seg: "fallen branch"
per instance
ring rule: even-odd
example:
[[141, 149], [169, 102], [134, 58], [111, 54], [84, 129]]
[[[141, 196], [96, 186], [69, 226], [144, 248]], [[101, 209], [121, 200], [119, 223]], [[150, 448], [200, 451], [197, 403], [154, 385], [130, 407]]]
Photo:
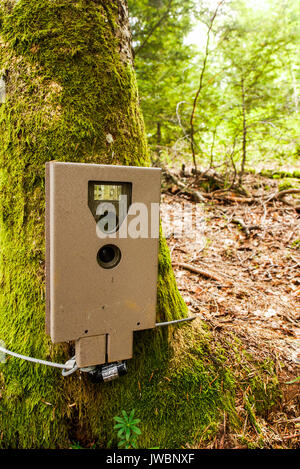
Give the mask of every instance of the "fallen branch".
[[292, 188], [293, 189], [289, 189], [281, 191], [280, 191], [275, 194], [270, 198], [268, 199], [269, 201], [276, 200], [280, 200], [286, 196], [292, 194], [298, 194], [300, 193], [300, 189]]
[[223, 177], [219, 175], [216, 171], [211, 168], [203, 171], [192, 168], [192, 175], [196, 176], [199, 182], [199, 178], [202, 178], [222, 189], [223, 187], [224, 189], [225, 180]]
[[204, 197], [211, 199], [215, 199], [223, 201], [235, 202], [240, 203], [255, 203], [256, 201], [256, 199], [248, 197], [240, 197], [228, 195], [226, 196], [219, 194], [211, 193], [213, 194], [203, 194]]
[[[209, 183], [222, 188], [210, 193], [205, 192], [201, 192], [192, 188], [181, 181], [179, 177], [178, 177], [167, 168], [162, 168], [167, 178], [178, 187], [179, 192], [189, 196], [196, 202], [206, 202], [205, 198], [212, 200], [214, 199], [226, 202], [254, 204], [259, 203], [269, 203], [277, 200], [290, 206], [299, 212], [300, 210], [300, 206], [285, 199], [286, 196], [293, 194], [300, 194], [300, 189], [293, 188], [277, 192], [270, 196], [267, 196], [263, 198], [253, 197], [242, 187], [238, 186], [231, 187], [230, 190], [245, 196], [238, 196], [233, 193], [228, 193], [229, 189], [224, 189], [224, 179], [213, 170], [202, 171], [192, 168], [192, 174], [186, 171], [185, 165], [182, 165], [181, 175], [187, 178], [196, 174], [198, 182], [201, 180], [210, 182]], [[246, 234], [249, 230], [260, 229], [257, 225], [253, 225], [253, 227], [246, 227], [243, 223], [239, 223]]]
[[296, 438], [300, 438], [300, 433], [295, 433], [297, 434], [283, 436], [281, 437], [280, 435], [280, 439], [285, 441], [288, 440]]
[[267, 198], [266, 202], [270, 202], [276, 200], [280, 201], [292, 207], [299, 213], [300, 211], [300, 205], [294, 204], [294, 203], [287, 200], [284, 198], [288, 195], [294, 194], [298, 194], [300, 193], [300, 189], [292, 188], [293, 189], [289, 189], [281, 191], [280, 191]]
[[232, 223], [237, 225], [241, 227], [241, 228], [244, 232], [247, 238], [249, 238], [252, 230], [259, 230], [261, 229], [259, 225], [246, 225], [242, 219], [232, 219], [231, 222]]
[[220, 283], [225, 284], [228, 286], [232, 285], [232, 282], [229, 282], [219, 275], [215, 273], [208, 270], [205, 270], [198, 267], [193, 266], [189, 264], [178, 262], [180, 263], [175, 263], [172, 265], [181, 267], [191, 272], [196, 273], [205, 277], [208, 278], [212, 279]]
[[176, 175], [169, 170], [165, 168], [164, 167], [164, 172], [167, 178], [171, 180], [179, 189], [179, 192], [182, 193], [189, 195], [195, 202], [206, 202], [205, 198], [204, 197], [199, 191], [191, 189], [191, 188], [186, 185], [181, 181], [179, 179]]

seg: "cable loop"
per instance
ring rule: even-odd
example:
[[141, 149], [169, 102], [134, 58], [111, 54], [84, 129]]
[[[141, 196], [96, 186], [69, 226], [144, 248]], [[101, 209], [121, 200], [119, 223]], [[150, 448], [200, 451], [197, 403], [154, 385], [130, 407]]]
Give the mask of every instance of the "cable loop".
[[[77, 370], [73, 369], [77, 366], [75, 361], [74, 358], [72, 360], [68, 360], [65, 364], [61, 364], [44, 360], [31, 357], [19, 354], [11, 351], [0, 345], [0, 352], [31, 362], [44, 365], [62, 369], [65, 370], [69, 370], [73, 372]], [[71, 363], [73, 360], [75, 363]]]

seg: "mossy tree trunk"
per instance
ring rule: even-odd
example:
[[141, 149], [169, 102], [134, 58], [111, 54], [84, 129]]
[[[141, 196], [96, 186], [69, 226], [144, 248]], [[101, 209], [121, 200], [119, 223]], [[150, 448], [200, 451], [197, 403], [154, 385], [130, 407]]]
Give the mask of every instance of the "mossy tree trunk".
[[[0, 0], [0, 73], [4, 76], [6, 88], [6, 102], [0, 105], [1, 217], [1, 274], [0, 337], [9, 349], [32, 356], [64, 362], [70, 355], [71, 345], [54, 347], [44, 332], [45, 303], [44, 298], [44, 163], [51, 160], [132, 165], [149, 165], [149, 160], [143, 120], [140, 114], [137, 89], [133, 67], [127, 11], [124, 0]], [[165, 332], [150, 331], [136, 334], [134, 357], [130, 362], [128, 375], [122, 379], [104, 386], [91, 384], [86, 376], [76, 374], [64, 379], [57, 370], [11, 358], [0, 370], [0, 447], [69, 447], [71, 441], [80, 441], [83, 445], [93, 441], [105, 448], [112, 437], [113, 415], [136, 408], [145, 428], [152, 428], [152, 435], [157, 425], [152, 422], [156, 406], [159, 381], [163, 378], [168, 358], [168, 338]], [[161, 238], [157, 320], [177, 318], [186, 315], [186, 307], [177, 290], [165, 241]], [[164, 428], [161, 440], [166, 445], [173, 430]], [[143, 446], [153, 443], [150, 430], [144, 432]], [[145, 390], [141, 390], [155, 372], [157, 376]], [[169, 425], [167, 418], [158, 417], [157, 420]]]

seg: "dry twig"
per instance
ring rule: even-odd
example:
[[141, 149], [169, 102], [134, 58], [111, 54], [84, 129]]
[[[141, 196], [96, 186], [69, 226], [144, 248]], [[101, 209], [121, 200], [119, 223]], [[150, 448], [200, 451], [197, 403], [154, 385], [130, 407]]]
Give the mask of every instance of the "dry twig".
[[217, 274], [206, 269], [205, 270], [198, 267], [193, 266], [189, 264], [179, 262], [172, 265], [178, 265], [178, 266], [190, 271], [191, 272], [196, 273], [205, 277], [208, 278], [215, 280], [220, 283], [224, 285], [226, 284], [228, 286], [232, 285], [232, 282], [228, 282], [230, 281], [224, 279], [221, 275]]

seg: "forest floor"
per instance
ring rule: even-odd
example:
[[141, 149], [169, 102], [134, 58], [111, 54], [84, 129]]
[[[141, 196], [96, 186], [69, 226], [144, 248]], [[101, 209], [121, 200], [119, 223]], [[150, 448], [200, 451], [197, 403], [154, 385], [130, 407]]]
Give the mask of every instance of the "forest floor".
[[[267, 194], [277, 193], [278, 181], [247, 173], [243, 186], [257, 197], [255, 204], [248, 201], [210, 198], [206, 203], [194, 203], [173, 184], [166, 189], [162, 197], [161, 212], [163, 227], [171, 253], [172, 262], [179, 289], [192, 314], [196, 312], [218, 337], [235, 336], [240, 340], [245, 348], [252, 356], [261, 361], [270, 359], [274, 362], [282, 393], [282, 397], [265, 419], [261, 419], [260, 426], [263, 430], [264, 447], [296, 448], [300, 443], [300, 383], [286, 384], [300, 376], [300, 216], [294, 208], [280, 200], [268, 201]], [[236, 435], [224, 424], [223, 432], [207, 445], [199, 443], [198, 447], [235, 448], [242, 447], [240, 435]], [[244, 436], [255, 445], [260, 436], [245, 416]], [[237, 395], [236, 408], [240, 410], [243, 419], [243, 410]], [[184, 220], [183, 213], [188, 214]]]

